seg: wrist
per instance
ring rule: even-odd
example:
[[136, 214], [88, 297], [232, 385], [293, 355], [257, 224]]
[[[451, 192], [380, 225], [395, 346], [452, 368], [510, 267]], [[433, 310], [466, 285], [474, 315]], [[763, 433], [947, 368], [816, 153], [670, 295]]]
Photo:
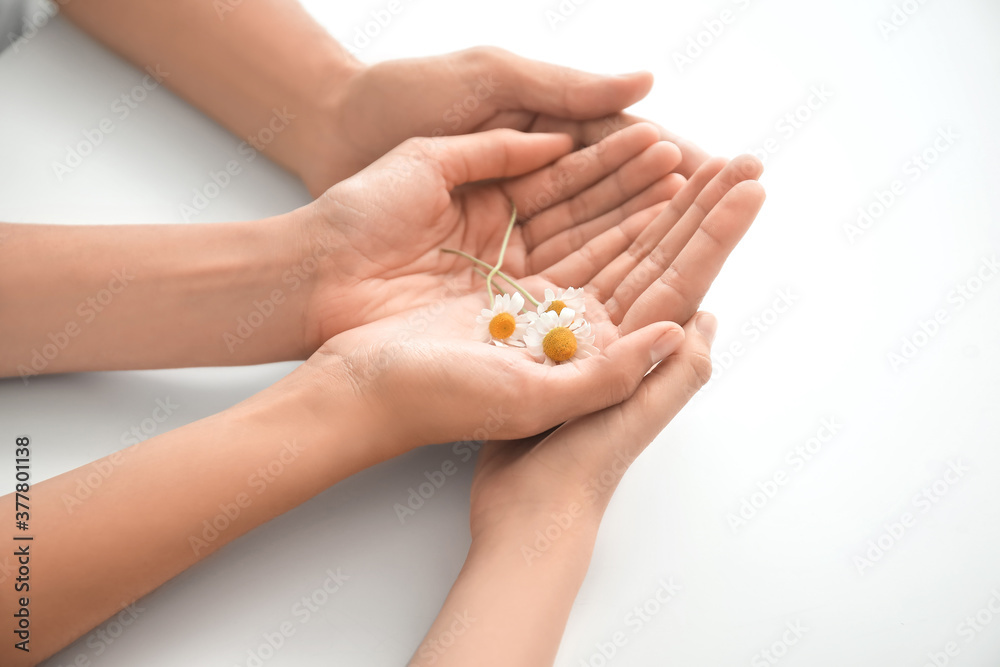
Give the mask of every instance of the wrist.
[[261, 427], [287, 432], [289, 436], [307, 443], [317, 443], [312, 449], [311, 464], [325, 481], [326, 486], [366, 468], [386, 460], [385, 445], [388, 440], [385, 416], [373, 408], [366, 395], [358, 391], [350, 366], [340, 356], [320, 350], [286, 377], [233, 409], [227, 417], [231, 422], [253, 427], [258, 426], [257, 421], [271, 426]]
[[578, 568], [581, 575], [586, 571], [595, 545], [603, 513], [603, 504], [598, 507], [579, 500], [565, 502], [555, 502], [547, 504], [544, 509], [537, 507], [519, 512], [514, 505], [511, 511], [505, 511], [501, 519], [488, 522], [472, 520], [472, 547], [469, 554], [501, 553], [512, 559], [528, 565], [547, 563], [560, 563]]
[[317, 415], [317, 421], [321, 427], [339, 432], [340, 425], [329, 418], [331, 406], [336, 406], [336, 413], [350, 423], [353, 442], [364, 443], [360, 450], [363, 454], [364, 468], [390, 459], [423, 444], [414, 434], [410, 424], [387, 402], [382, 399], [380, 391], [373, 386], [385, 369], [378, 359], [373, 358], [367, 351], [354, 351], [344, 354], [337, 351], [335, 339], [319, 348], [295, 373], [299, 386], [304, 387], [302, 403], [312, 414]]
[[344, 118], [346, 105], [350, 103], [351, 82], [369, 68], [358, 60], [334, 40], [319, 61], [316, 88], [311, 91], [311, 105], [307, 130], [302, 138], [301, 153], [296, 171], [314, 198], [318, 197], [326, 190], [344, 177], [345, 171], [352, 174], [354, 169], [346, 170], [344, 155], [347, 145], [345, 138]]
[[[305, 329], [305, 312], [311, 287], [311, 276], [302, 270], [308, 241], [299, 210], [293, 212], [262, 220], [224, 224], [231, 232], [229, 250], [235, 259], [218, 278], [220, 286], [236, 315], [226, 327], [222, 340], [229, 353], [252, 359], [251, 363], [306, 359], [315, 348], [310, 348]], [[201, 290], [211, 290], [211, 281], [203, 280], [198, 283]]]

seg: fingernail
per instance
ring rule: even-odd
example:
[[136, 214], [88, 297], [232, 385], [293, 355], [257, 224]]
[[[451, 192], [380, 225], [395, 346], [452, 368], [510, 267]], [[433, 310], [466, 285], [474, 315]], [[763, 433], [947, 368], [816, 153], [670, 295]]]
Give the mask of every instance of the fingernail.
[[717, 330], [718, 322], [714, 315], [703, 311], [698, 317], [695, 323], [697, 330], [707, 339], [709, 343], [713, 342]]
[[684, 338], [684, 334], [683, 329], [679, 328], [672, 328], [658, 338], [652, 346], [651, 353], [652, 363], [657, 363], [661, 361], [677, 349]]

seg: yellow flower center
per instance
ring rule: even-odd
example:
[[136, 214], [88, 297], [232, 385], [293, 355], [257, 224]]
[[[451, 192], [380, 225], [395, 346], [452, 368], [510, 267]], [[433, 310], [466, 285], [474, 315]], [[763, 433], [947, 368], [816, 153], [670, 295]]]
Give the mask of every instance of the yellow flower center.
[[547, 357], [557, 362], [561, 362], [569, 360], [573, 356], [577, 349], [577, 340], [575, 335], [568, 327], [555, 327], [547, 333], [542, 342], [542, 348]]
[[511, 314], [506, 312], [502, 312], [494, 316], [489, 323], [489, 331], [492, 337], [498, 340], [504, 340], [510, 337], [514, 332], [516, 325], [515, 317]]
[[561, 300], [553, 300], [551, 304], [548, 308], [546, 312], [555, 312], [560, 315], [562, 311], [567, 305]]

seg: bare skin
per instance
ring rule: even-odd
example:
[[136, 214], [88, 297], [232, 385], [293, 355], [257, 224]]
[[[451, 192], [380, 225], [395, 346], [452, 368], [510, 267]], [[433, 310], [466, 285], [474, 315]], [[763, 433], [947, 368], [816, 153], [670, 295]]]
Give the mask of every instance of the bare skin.
[[[84, 503], [75, 496], [77, 482], [92, 470], [88, 465], [32, 486], [35, 537], [50, 547], [33, 556], [32, 619], [35, 630], [31, 655], [0, 644], [0, 663], [33, 665], [220, 547], [359, 470], [421, 445], [463, 438], [483, 420], [483, 405], [498, 405], [513, 416], [494, 436], [524, 442], [502, 451], [493, 443], [484, 451], [473, 494], [473, 553], [441, 616], [446, 620], [454, 605], [480, 605], [491, 590], [483, 576], [505, 579], [515, 572], [511, 548], [538, 524], [538, 512], [575, 496], [569, 476], [546, 498], [529, 496], [505, 518], [483, 509], [532, 481], [534, 452], [552, 452], [553, 466], [571, 442], [609, 449], [594, 431], [645, 444], [704, 378], [704, 342], [693, 333], [696, 306], [763, 203], [759, 162], [711, 160], [691, 143], [622, 112], [650, 91], [650, 74], [602, 77], [533, 61], [493, 48], [366, 66], [356, 61], [292, 0], [241, 3], [220, 14], [215, 4], [190, 0], [90, 0], [63, 4], [63, 14], [140, 67], [159, 66], [164, 83], [240, 137], [256, 135], [278, 108], [295, 118], [263, 151], [298, 176], [319, 199], [307, 207], [272, 219], [223, 225], [80, 227], [1, 225], [3, 260], [4, 308], [31, 317], [0, 317], [0, 374], [19, 375], [87, 370], [238, 364], [309, 358], [305, 364], [277, 384], [233, 408], [95, 462], [115, 471]], [[486, 293], [464, 259], [439, 253], [442, 244], [494, 259], [507, 221], [509, 199], [523, 212], [504, 265], [529, 288], [584, 286], [602, 354], [578, 364], [544, 368], [519, 351], [470, 342], [469, 329]], [[552, 612], [507, 664], [549, 664], [585, 566], [600, 514], [594, 510], [566, 544], [565, 565], [541, 607]], [[505, 604], [483, 611], [487, 627], [515, 629], [525, 589], [511, 586]], [[247, 477], [277, 459], [287, 470], [259, 497], [248, 496]], [[446, 114], [456, 103], [480, 91], [485, 79], [492, 90], [473, 113], [454, 123]], [[504, 655], [505, 634], [474, 634], [475, 656]], [[235, 502], [242, 511], [212, 538], [204, 526]], [[256, 310], [264, 319], [244, 337], [238, 326]], [[0, 613], [12, 614], [16, 601], [5, 587], [0, 595]], [[534, 390], [497, 395], [497, 381]], [[13, 512], [14, 496], [0, 497], [0, 512]], [[534, 434], [565, 424], [539, 444]], [[194, 473], [187, 462], [196, 456], [203, 463]]]
[[[552, 665], [575, 598], [586, 574], [602, 517], [613, 492], [632, 462], [711, 376], [710, 346], [716, 326], [713, 316], [703, 312], [689, 322], [682, 345], [644, 379], [635, 393], [622, 403], [568, 422], [547, 436], [512, 442], [489, 442], [479, 455], [472, 488], [470, 526], [473, 538], [466, 562], [434, 623], [409, 663], [411, 667], [465, 665], [542, 667]], [[538, 534], [557, 535], [539, 550]]]
[[[743, 158], [732, 163], [709, 161], [670, 200], [639, 210], [524, 282], [529, 289], [574, 283], [587, 289], [588, 315], [599, 329], [600, 355], [575, 363], [548, 368], [530, 359], [524, 350], [503, 349], [470, 340], [473, 317], [486, 299], [483, 283], [466, 264], [467, 290], [441, 294], [428, 318], [426, 306], [375, 319], [335, 335], [286, 379], [230, 410], [151, 439], [98, 462], [116, 471], [82, 504], [73, 502], [77, 481], [91, 471], [88, 465], [33, 486], [36, 536], [51, 545], [32, 562], [39, 584], [31, 593], [37, 641], [29, 660], [0, 645], [3, 664], [26, 665], [53, 653], [121, 608], [122, 602], [137, 599], [238, 536], [288, 510], [352, 473], [423, 444], [461, 439], [483, 422], [489, 405], [512, 415], [494, 435], [505, 440], [529, 437], [565, 421], [621, 403], [640, 390], [645, 372], [683, 344], [683, 331], [668, 319], [689, 320], [724, 260], [751, 223], [763, 201], [763, 192], [752, 178], [760, 165]], [[463, 180], [506, 175], [506, 187], [514, 193], [526, 177], [510, 172], [533, 167], [532, 156], [549, 143], [553, 160], [571, 145], [560, 135], [526, 135], [502, 131], [441, 140], [434, 153], [413, 164], [410, 144], [399, 148], [356, 178], [377, 183], [399, 158], [414, 166], [410, 178], [420, 183], [440, 180], [444, 212], [452, 198], [501, 196], [490, 192], [497, 184], [462, 185]], [[292, 457], [287, 441], [294, 441], [295, 454], [285, 473], [214, 539], [207, 539], [204, 524], [247, 491], [248, 475], [274, 460]], [[637, 298], [622, 312], [612, 312], [620, 286], [632, 284]], [[666, 267], [653, 279], [642, 262], [657, 249]], [[509, 152], [500, 165], [474, 159], [484, 153]], [[13, 510], [13, 496], [0, 498], [0, 512]], [[197, 452], [202, 464], [194, 474], [186, 462]], [[10, 592], [3, 590], [2, 609], [14, 610]], [[411, 316], [423, 313], [427, 323], [414, 329]], [[150, 523], [163, 507], [172, 508], [168, 518]], [[496, 392], [504, 385], [532, 389], [520, 392]], [[97, 543], [85, 537], [97, 533], [110, 536]], [[664, 290], [673, 298], [642, 298]], [[612, 276], [601, 268], [625, 266]], [[413, 334], [400, 346], [401, 329]], [[463, 171], [471, 163], [484, 172]], [[673, 238], [677, 254], [665, 249]]]
[[[652, 75], [642, 72], [619, 77], [599, 76], [526, 59], [496, 48], [480, 48], [429, 58], [390, 61], [367, 67], [355, 59], [293, 0], [229, 3], [202, 2], [197, 0], [91, 0], [60, 3], [62, 14], [141, 68], [157, 66], [168, 73], [162, 82], [242, 138], [256, 135], [270, 121], [275, 109], [285, 109], [296, 118], [263, 149], [266, 155], [299, 176], [315, 196], [379, 158], [407, 138], [471, 133], [496, 128], [570, 134], [578, 145], [592, 145], [619, 129], [639, 120], [621, 112], [645, 96], [652, 86]], [[693, 144], [659, 127], [661, 139], [675, 143], [683, 153], [677, 172], [688, 177], [708, 156]], [[447, 114], [470, 95], [486, 98], [469, 114]]]
[[[307, 358], [336, 333], [431, 303], [443, 294], [471, 293], [473, 281], [468, 262], [439, 252], [440, 246], [453, 246], [479, 257], [496, 258], [509, 217], [511, 201], [532, 220], [516, 227], [505, 262], [515, 277], [543, 271], [630, 216], [665, 202], [684, 183], [672, 172], [680, 153], [674, 145], [659, 140], [653, 126], [637, 123], [585, 150], [572, 153], [569, 136], [501, 130], [446, 139], [410, 141], [355, 177], [334, 186], [317, 201], [296, 211], [265, 220], [223, 224], [82, 226], [1, 225], [3, 267], [0, 280], [19, 286], [6, 292], [4, 307], [32, 317], [0, 317], [0, 374], [29, 379], [38, 374], [76, 371], [246, 364]], [[492, 184], [458, 188], [459, 182], [487, 178], [509, 179]], [[437, 158], [448, 145], [452, 161]]]

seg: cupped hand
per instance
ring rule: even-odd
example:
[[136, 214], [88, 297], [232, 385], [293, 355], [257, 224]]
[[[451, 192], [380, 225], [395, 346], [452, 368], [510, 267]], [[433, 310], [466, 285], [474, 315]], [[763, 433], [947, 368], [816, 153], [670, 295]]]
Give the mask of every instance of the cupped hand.
[[[682, 338], [677, 322], [688, 322], [725, 260], [750, 225], [763, 202], [763, 191], [755, 179], [762, 169], [756, 159], [744, 156], [731, 162], [710, 159], [667, 201], [647, 207], [577, 245], [570, 251], [553, 237], [535, 245], [524, 257], [525, 268], [536, 262], [547, 268], [521, 277], [513, 265], [511, 271], [525, 290], [540, 297], [546, 288], [584, 287], [584, 315], [595, 333], [596, 356], [551, 367], [539, 364], [526, 349], [493, 346], [476, 339], [476, 316], [489, 303], [483, 278], [475, 274], [466, 259], [455, 257], [454, 286], [415, 308], [380, 318], [330, 339], [309, 363], [342, 362], [350, 379], [386, 421], [397, 425], [388, 456], [416, 445], [463, 439], [513, 439], [531, 436], [568, 420], [620, 403], [633, 395], [649, 368], [675, 348]], [[527, 221], [521, 235], [546, 234], [544, 216]]]
[[[477, 462], [471, 489], [470, 524], [473, 540], [488, 539], [499, 536], [507, 540], [521, 536], [525, 545], [533, 544], [534, 532], [558, 517], [560, 532], [581, 528], [594, 532], [614, 490], [631, 464], [712, 375], [710, 348], [716, 325], [714, 317], [706, 313], [700, 313], [686, 325], [684, 340], [677, 350], [645, 377], [629, 399], [605, 409], [570, 421], [549, 434], [513, 442], [490, 442], [482, 449]], [[538, 553], [529, 551], [526, 557], [529, 563]]]
[[335, 186], [305, 210], [303, 236], [308, 246], [302, 253], [321, 257], [310, 276], [310, 289], [303, 322], [304, 349], [310, 353], [338, 333], [451, 296], [459, 296], [477, 290], [468, 260], [441, 252], [442, 247], [452, 247], [491, 263], [496, 261], [510, 219], [512, 201], [524, 223], [515, 226], [504, 259], [504, 268], [514, 276], [536, 275], [634, 214], [670, 199], [686, 180], [672, 171], [681, 157], [676, 145], [659, 140], [655, 127], [638, 123], [612, 135], [592, 147], [570, 153], [573, 143], [567, 135], [496, 130], [458, 137], [408, 140], [355, 176]]
[[[466, 134], [496, 128], [510, 128], [524, 131], [568, 133], [581, 146], [593, 145], [611, 133], [641, 120], [620, 112], [646, 96], [652, 85], [652, 76], [645, 71], [621, 76], [601, 76], [523, 58], [496, 47], [480, 47], [440, 56], [389, 61], [358, 68], [346, 82], [340, 80], [323, 96], [328, 98], [326, 118], [317, 137], [317, 159], [302, 171], [307, 187], [316, 194], [359, 171], [408, 138]], [[693, 144], [658, 127], [661, 137], [681, 147], [683, 157], [675, 169], [688, 177], [708, 156]]]

